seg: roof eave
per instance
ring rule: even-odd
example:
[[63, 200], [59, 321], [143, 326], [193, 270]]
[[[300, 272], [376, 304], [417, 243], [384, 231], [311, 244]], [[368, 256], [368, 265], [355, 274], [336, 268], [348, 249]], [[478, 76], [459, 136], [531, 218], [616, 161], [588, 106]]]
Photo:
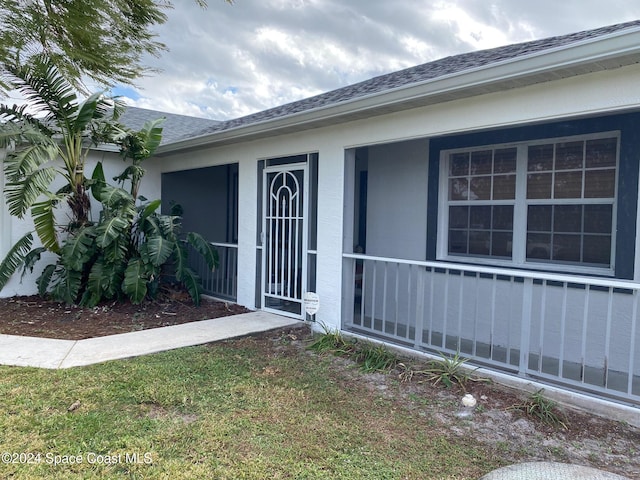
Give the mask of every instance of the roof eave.
[[371, 116], [473, 96], [607, 69], [615, 68], [640, 62], [640, 27], [634, 27], [607, 35], [538, 52], [404, 86], [280, 117], [187, 139], [161, 146], [157, 151], [157, 155], [167, 155], [180, 150], [201, 148], [252, 140], [276, 134], [290, 133]]

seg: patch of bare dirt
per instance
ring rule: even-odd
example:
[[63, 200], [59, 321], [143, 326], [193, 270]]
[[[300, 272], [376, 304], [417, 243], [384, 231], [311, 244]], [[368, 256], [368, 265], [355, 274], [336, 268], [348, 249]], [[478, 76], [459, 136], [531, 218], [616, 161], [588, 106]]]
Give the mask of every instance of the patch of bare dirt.
[[244, 313], [249, 310], [235, 304], [202, 299], [200, 306], [195, 306], [187, 294], [183, 292], [172, 292], [159, 300], [145, 302], [139, 305], [135, 305], [128, 302], [112, 302], [104, 303], [92, 308], [70, 306], [35, 296], [23, 296], [7, 298], [0, 298], [0, 333], [5, 334], [76, 340], [167, 326]]
[[[631, 479], [640, 479], [640, 428], [562, 406], [553, 411], [564, 421], [566, 427], [549, 425], [512, 407], [529, 400], [530, 394], [484, 380], [467, 382], [465, 389], [457, 385], [447, 388], [441, 385], [434, 385], [423, 377], [414, 376], [410, 381], [402, 381], [400, 369], [387, 373], [364, 374], [350, 358], [330, 357], [336, 377], [348, 390], [354, 381], [364, 383], [371, 396], [371, 403], [382, 397], [391, 402], [394, 409], [402, 409], [409, 415], [428, 419], [435, 430], [457, 437], [471, 439], [490, 448], [495, 454], [512, 463], [539, 461], [548, 461], [584, 465], [618, 474]], [[300, 355], [316, 355], [305, 348], [310, 342], [310, 332], [305, 335], [295, 330], [276, 333], [268, 332], [262, 336], [271, 340], [271, 346], [265, 345], [265, 356], [275, 345], [279, 354]], [[471, 393], [478, 402], [471, 416], [460, 416], [463, 409], [461, 399], [467, 393]], [[405, 363], [409, 364], [414, 360], [406, 358]]]

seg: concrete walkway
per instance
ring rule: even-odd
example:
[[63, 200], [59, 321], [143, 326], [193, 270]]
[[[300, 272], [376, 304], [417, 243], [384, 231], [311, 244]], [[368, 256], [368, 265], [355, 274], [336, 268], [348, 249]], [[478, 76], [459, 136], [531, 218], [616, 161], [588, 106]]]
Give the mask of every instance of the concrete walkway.
[[489, 473], [479, 480], [589, 480], [630, 480], [625, 477], [615, 474], [584, 466], [550, 462], [528, 462], [504, 467]]
[[6, 335], [0, 334], [0, 365], [25, 366], [54, 369], [76, 367], [159, 352], [176, 348], [197, 345], [295, 325], [301, 325], [301, 321], [260, 311], [171, 326], [81, 340], [66, 340]]

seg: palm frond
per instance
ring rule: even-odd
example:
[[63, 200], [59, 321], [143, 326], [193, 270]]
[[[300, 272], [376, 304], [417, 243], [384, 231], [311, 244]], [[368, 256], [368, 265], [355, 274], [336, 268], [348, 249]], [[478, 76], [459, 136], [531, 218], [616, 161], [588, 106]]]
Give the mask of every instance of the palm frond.
[[158, 267], [164, 264], [170, 257], [175, 247], [175, 242], [166, 239], [160, 236], [155, 236], [147, 239], [140, 249], [144, 261]]
[[68, 124], [68, 120], [77, 108], [76, 103], [77, 97], [72, 86], [58, 70], [50, 59], [45, 55], [34, 55], [26, 65], [5, 65], [5, 69], [12, 74], [11, 85], [22, 94], [34, 110], [45, 113], [62, 124]]
[[57, 199], [52, 195], [46, 200], [33, 204], [30, 212], [34, 222], [35, 229], [44, 247], [53, 252], [59, 252], [60, 248], [58, 240], [55, 222], [55, 215], [54, 210]]
[[75, 133], [80, 133], [84, 131], [92, 120], [95, 118], [103, 115], [103, 111], [99, 110], [98, 106], [100, 98], [102, 97], [102, 92], [97, 92], [88, 97], [85, 101], [81, 103], [73, 119], [72, 126]]
[[211, 271], [213, 271], [217, 268], [219, 261], [217, 250], [199, 234], [194, 232], [189, 232], [187, 236], [187, 240], [194, 248], [203, 257]]
[[50, 285], [53, 274], [56, 268], [56, 264], [48, 264], [43, 270], [42, 274], [37, 278], [36, 283], [38, 288], [38, 292], [41, 297], [45, 296], [49, 290]]
[[28, 270], [31, 274], [35, 265], [41, 258], [42, 253], [47, 252], [46, 248], [42, 247], [38, 247], [30, 251], [25, 257], [23, 263], [23, 268], [21, 276], [21, 281]]
[[91, 180], [91, 190], [92, 194], [97, 201], [100, 201], [100, 197], [104, 188], [106, 184], [106, 179], [104, 173], [103, 164], [100, 160], [96, 165], [92, 173]]
[[125, 219], [118, 217], [114, 217], [100, 224], [97, 229], [97, 234], [96, 241], [99, 248], [104, 249], [124, 236], [128, 236], [128, 223]]
[[94, 242], [96, 235], [95, 227], [92, 226], [83, 228], [72, 235], [69, 235], [65, 241], [61, 251], [67, 265], [76, 270], [82, 270], [84, 265], [88, 262], [95, 253]]
[[145, 270], [144, 265], [141, 259], [136, 258], [130, 260], [125, 271], [122, 287], [123, 291], [134, 304], [140, 304], [147, 294], [147, 280], [145, 277]]
[[186, 248], [182, 244], [182, 242], [178, 242], [175, 249], [173, 254], [176, 280], [182, 282], [184, 274], [188, 268], [188, 263], [187, 259], [188, 257]]
[[2, 290], [6, 285], [19, 266], [23, 264], [26, 254], [30, 251], [33, 240], [33, 236], [31, 233], [27, 233], [13, 245], [0, 264], [0, 290]]
[[22, 218], [27, 210], [36, 204], [36, 200], [42, 195], [47, 193], [51, 184], [57, 175], [57, 170], [53, 167], [47, 167], [35, 171], [27, 175], [20, 181], [8, 181], [5, 187], [4, 191], [8, 208], [10, 214], [19, 218]]
[[78, 298], [82, 281], [82, 272], [66, 267], [62, 265], [58, 265], [54, 271], [52, 280], [54, 284], [51, 289], [51, 293], [55, 299], [70, 305], [75, 304]]
[[161, 205], [161, 201], [162, 200], [158, 199], [148, 203], [148, 204], [144, 206], [140, 215], [139, 221], [143, 221], [156, 212], [157, 210]]
[[157, 215], [158, 223], [163, 236], [167, 238], [177, 239], [180, 232], [181, 222], [181, 217], [172, 216], [166, 215]]
[[194, 271], [187, 267], [182, 273], [182, 278], [181, 282], [185, 287], [190, 295], [195, 305], [199, 305], [202, 291], [202, 287], [198, 275]]
[[105, 257], [99, 257], [92, 266], [88, 277], [87, 290], [91, 295], [95, 295], [98, 299], [112, 299], [118, 292], [122, 284], [126, 264], [108, 262]]
[[165, 117], [147, 121], [143, 126], [141, 133], [143, 134], [144, 142], [144, 146], [147, 152], [147, 156], [153, 155], [160, 144], [162, 139], [163, 125], [166, 119]]
[[111, 186], [113, 185], [103, 184], [95, 184], [92, 188], [92, 192], [97, 201], [112, 209], [125, 205], [135, 208], [135, 202], [130, 194], [121, 188]]
[[[32, 129], [43, 134], [48, 137], [52, 137], [55, 133], [47, 124], [43, 122], [41, 118], [33, 116], [29, 111], [31, 105], [26, 104], [9, 106], [10, 105], [0, 104], [0, 124], [2, 124], [0, 131], [8, 131], [13, 127], [16, 131]], [[0, 145], [5, 146], [0, 142]]]
[[[19, 181], [28, 175], [36, 171], [43, 165], [53, 160], [57, 157], [59, 151], [57, 145], [45, 137], [36, 135], [33, 142], [31, 142], [27, 145], [23, 145], [16, 149], [7, 152], [4, 163], [4, 172], [7, 179], [11, 181]], [[0, 140], [4, 132], [0, 129]], [[10, 131], [6, 135], [11, 136]]]

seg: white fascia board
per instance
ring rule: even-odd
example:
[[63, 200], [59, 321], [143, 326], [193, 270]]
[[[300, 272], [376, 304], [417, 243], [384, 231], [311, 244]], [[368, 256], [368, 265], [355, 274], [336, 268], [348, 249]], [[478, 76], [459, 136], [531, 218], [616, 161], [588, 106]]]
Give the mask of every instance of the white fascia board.
[[443, 94], [459, 92], [510, 80], [523, 79], [536, 75], [578, 67], [637, 54], [640, 64], [640, 27], [634, 27], [607, 35], [589, 39], [498, 62], [411, 84], [296, 113], [183, 140], [162, 146], [158, 150], [157, 154], [165, 154], [184, 149], [214, 145], [219, 142], [240, 141], [254, 136], [289, 127], [309, 125], [346, 115]]

